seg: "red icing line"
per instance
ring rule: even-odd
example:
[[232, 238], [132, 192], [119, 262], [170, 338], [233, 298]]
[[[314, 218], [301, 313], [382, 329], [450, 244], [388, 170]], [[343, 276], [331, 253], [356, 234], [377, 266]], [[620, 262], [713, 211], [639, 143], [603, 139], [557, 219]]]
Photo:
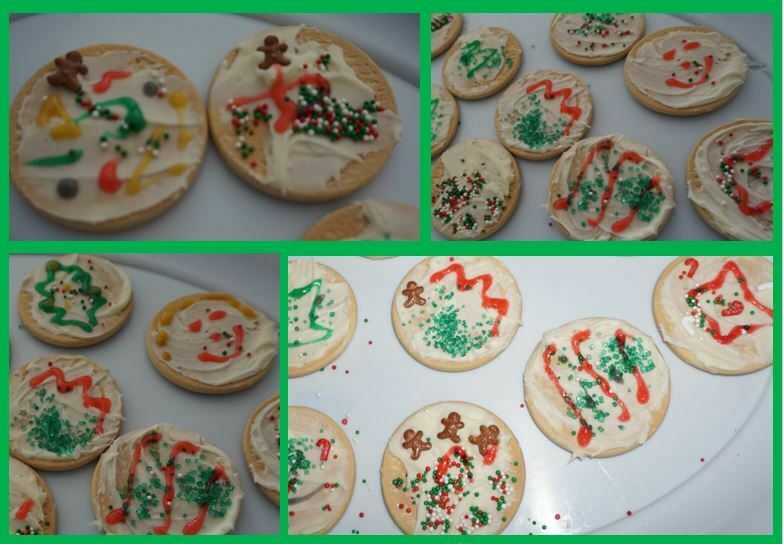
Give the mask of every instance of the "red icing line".
[[28, 515], [34, 506], [36, 504], [32, 498], [27, 498], [18, 508], [15, 514], [15, 519], [20, 520], [24, 520]]
[[567, 102], [571, 97], [573, 93], [571, 88], [565, 88], [553, 91], [553, 83], [548, 78], [529, 86], [526, 89], [529, 94], [544, 86], [545, 88], [544, 99], [553, 99], [559, 96], [562, 97], [560, 105], [560, 113], [570, 116], [570, 120], [562, 133], [566, 136], [570, 134], [570, 129], [574, 122], [580, 118], [582, 113], [582, 109], [576, 106], [568, 106]]
[[321, 449], [320, 460], [323, 461], [327, 461], [329, 456], [331, 445], [330, 441], [324, 438], [320, 438], [315, 445]]
[[142, 438], [137, 444], [132, 459], [127, 480], [126, 491], [122, 506], [116, 508], [107, 513], [105, 518], [105, 522], [110, 525], [122, 522], [125, 520], [135, 484], [135, 479], [138, 463], [139, 463], [144, 449], [151, 444], [156, 444], [163, 438], [158, 432], [152, 432], [142, 437]]
[[497, 337], [499, 333], [499, 326], [502, 318], [507, 315], [509, 304], [507, 299], [496, 298], [490, 297], [486, 294], [491, 287], [493, 282], [493, 277], [489, 274], [485, 274], [471, 278], [466, 278], [464, 267], [458, 263], [454, 263], [444, 269], [434, 273], [430, 277], [430, 283], [436, 283], [440, 281], [451, 273], [456, 274], [456, 281], [458, 290], [465, 291], [472, 289], [477, 283], [482, 282], [482, 308], [496, 310], [499, 316], [494, 323], [491, 332], [491, 337]]
[[674, 77], [668, 78], [665, 82], [666, 86], [688, 89], [704, 84], [709, 80], [710, 73], [713, 67], [714, 60], [712, 55], [704, 56], [704, 68], [702, 76], [699, 80], [684, 82]]
[[124, 79], [132, 76], [133, 73], [129, 71], [106, 71], [103, 75], [100, 81], [97, 82], [92, 85], [92, 90], [96, 93], [100, 94], [105, 92], [110, 89], [113, 81], [119, 79]]
[[[185, 525], [183, 529], [183, 535], [193, 535], [199, 533], [204, 521], [209, 508], [209, 503], [205, 502], [199, 505], [199, 511], [196, 517]], [[227, 480], [224, 467], [218, 464], [214, 469], [207, 484], [207, 494], [219, 479]]]
[[[458, 446], [453, 446], [448, 450], [446, 454], [442, 456], [440, 461], [436, 469], [435, 477], [435, 481], [440, 484], [442, 481], [443, 477], [451, 467], [459, 467], [462, 460], [468, 459], [468, 455], [462, 447]], [[460, 462], [452, 461], [454, 454], [458, 455], [460, 459]], [[461, 492], [462, 488], [455, 488], [454, 492], [458, 493]]]
[[[633, 207], [625, 217], [612, 224], [611, 229], [613, 233], [620, 233], [627, 229], [633, 221], [637, 215], [639, 210], [638, 207]], [[645, 191], [649, 191], [655, 188], [660, 191], [660, 178], [657, 176], [653, 176], [645, 188]]]
[[199, 319], [189, 324], [188, 328], [191, 333], [197, 333], [201, 331], [202, 325], [202, 321]]
[[224, 318], [227, 314], [225, 311], [221, 310], [217, 310], [212, 312], [211, 312], [208, 317], [211, 321], [216, 321]]
[[669, 61], [674, 59], [676, 54], [676, 50], [674, 49], [670, 49], [672, 50], [667, 51], [662, 55], [662, 59], [666, 61]]
[[583, 181], [587, 170], [594, 159], [597, 152], [610, 150], [613, 146], [612, 142], [607, 140], [600, 143], [589, 152], [585, 161], [582, 166], [580, 172], [574, 185], [571, 189], [568, 196], [557, 199], [553, 204], [553, 208], [558, 209], [568, 209], [569, 200], [577, 193], [579, 184]]
[[691, 42], [686, 42], [683, 46], [683, 50], [691, 50], [699, 48], [701, 45], [701, 43], [697, 41], [689, 41]]
[[552, 356], [556, 354], [557, 350], [554, 344], [550, 344], [544, 349], [543, 356], [546, 374], [552, 382], [558, 393], [580, 422], [580, 428], [577, 435], [577, 441], [580, 446], [584, 448], [588, 446], [592, 437], [592, 432], [587, 422], [569, 394], [564, 389], [560, 383], [559, 379], [551, 367], [552, 361]]
[[[240, 355], [243, 348], [242, 346], [244, 338], [244, 331], [242, 325], [237, 324], [233, 328], [234, 337], [233, 341], [235, 345], [235, 349], [231, 354], [225, 355], [217, 355], [207, 352], [202, 352], [197, 356], [198, 360], [203, 362], [224, 363]], [[222, 334], [218, 339], [222, 338]]]
[[108, 193], [114, 193], [120, 189], [122, 185], [122, 180], [118, 177], [117, 170], [118, 166], [122, 159], [118, 157], [110, 160], [101, 166], [98, 177], [98, 185], [101, 190]]
[[181, 453], [185, 453], [189, 455], [195, 455], [200, 450], [197, 446], [188, 441], [178, 441], [173, 447], [168, 461], [162, 469], [165, 475], [166, 483], [166, 490], [163, 496], [162, 502], [165, 514], [165, 518], [163, 524], [153, 529], [153, 532], [157, 535], [163, 535], [168, 534], [172, 520], [171, 511], [175, 495], [175, 489], [174, 478], [176, 470], [176, 458]]
[[[637, 383], [637, 401], [641, 404], [646, 404], [649, 400], [649, 390], [638, 366], [634, 366], [633, 373]], [[621, 329], [617, 329], [615, 336], [619, 349], [624, 360], [628, 359], [627, 353], [625, 349], [627, 337], [627, 334]]]
[[690, 267], [687, 273], [687, 277], [692, 278], [696, 272], [699, 266], [699, 262], [695, 258], [689, 257], [684, 262], [685, 265]]
[[111, 400], [106, 397], [94, 397], [89, 394], [89, 390], [92, 388], [93, 382], [91, 377], [86, 375], [78, 377], [70, 381], [66, 380], [63, 371], [59, 368], [53, 367], [32, 378], [29, 383], [31, 388], [37, 388], [46, 381], [49, 377], [55, 377], [58, 390], [61, 394], [80, 386], [82, 387], [82, 392], [83, 406], [86, 408], [94, 408], [100, 411], [96, 425], [96, 434], [102, 434], [103, 430], [103, 422], [105, 417], [111, 410]]
[[[741, 184], [735, 184], [732, 188], [737, 194], [738, 200], [737, 205], [742, 213], [749, 216], [754, 216], [772, 210], [772, 203], [770, 200], [763, 201], [755, 206], [748, 205], [749, 195], [746, 189]], [[723, 161], [729, 168], [733, 168], [737, 161], [752, 163], [760, 160], [771, 151], [773, 142], [771, 138], [755, 150], [748, 153], [724, 157]]]
[[596, 372], [590, 363], [580, 352], [580, 344], [590, 338], [590, 329], [582, 331], [578, 331], [571, 337], [571, 345], [572, 349], [577, 356], [579, 363], [578, 370], [585, 372], [598, 382], [604, 394], [616, 402], [621, 410], [618, 420], [624, 422], [630, 420], [630, 412], [625, 404], [612, 390], [607, 380], [598, 374]]

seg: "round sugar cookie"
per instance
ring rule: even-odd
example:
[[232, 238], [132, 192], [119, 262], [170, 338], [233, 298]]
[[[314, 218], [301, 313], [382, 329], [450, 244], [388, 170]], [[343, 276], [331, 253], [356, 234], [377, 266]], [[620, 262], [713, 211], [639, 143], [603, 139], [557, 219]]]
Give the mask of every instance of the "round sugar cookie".
[[686, 177], [689, 198], [697, 211], [708, 224], [727, 238], [738, 240], [772, 240], [773, 127], [769, 120], [739, 119], [714, 129], [704, 136], [692, 150], [687, 164]]
[[338, 424], [327, 415], [311, 408], [291, 406], [288, 415], [288, 534], [328, 534], [347, 510], [354, 489], [356, 473], [356, 462], [350, 441]]
[[278, 506], [280, 502], [280, 403], [279, 395], [275, 394], [256, 408], [247, 420], [243, 433], [243, 453], [254, 482], [265, 496]]
[[515, 155], [530, 160], [543, 160], [558, 156], [587, 134], [591, 126], [593, 114], [592, 99], [589, 89], [582, 80], [570, 72], [548, 69], [541, 69], [527, 74], [506, 89], [498, 102], [495, 114], [495, 128], [500, 142]]
[[83, 356], [67, 355], [56, 355], [28, 361], [12, 374], [10, 381], [10, 426], [9, 442], [11, 455], [39, 470], [64, 471], [77, 468], [91, 462], [110, 446], [120, 431], [123, 419], [123, 401], [118, 385], [112, 376], [99, 364]]
[[463, 26], [463, 19], [461, 14], [449, 13], [433, 13], [430, 15], [431, 29], [431, 57], [434, 58], [445, 52], [457, 38]]
[[697, 26], [677, 26], [660, 30], [649, 35], [635, 45], [626, 58], [624, 70], [626, 85], [635, 99], [645, 106], [660, 113], [678, 116], [698, 115], [720, 108], [738, 93], [744, 83], [748, 69], [746, 56], [729, 37], [711, 29]]
[[479, 406], [467, 402], [447, 401], [428, 405], [415, 412], [400, 424], [388, 441], [381, 466], [381, 487], [385, 503], [392, 518], [405, 534], [499, 534], [511, 523], [522, 500], [525, 482], [525, 466], [522, 451], [514, 434], [498, 416]]
[[521, 173], [514, 157], [502, 146], [496, 142], [484, 139], [474, 139], [458, 143], [446, 150], [432, 167], [431, 176], [432, 201], [431, 205], [432, 225], [444, 237], [454, 240], [480, 240], [491, 236], [507, 222], [517, 207], [521, 193]]
[[582, 139], [561, 155], [553, 168], [548, 181], [548, 205], [550, 216], [565, 235], [574, 240], [645, 240], [655, 238], [668, 221], [674, 209], [674, 188], [672, 176], [661, 158], [647, 147], [620, 134]]
[[355, 332], [357, 315], [357, 305], [353, 291], [343, 276], [330, 267], [311, 260], [297, 260], [288, 262], [288, 378], [304, 376], [316, 371], [338, 358], [348, 346]]
[[11, 108], [10, 157], [11, 178], [18, 192], [38, 213], [51, 220], [71, 228], [92, 232], [117, 231], [143, 223], [163, 213], [183, 196], [197, 177], [207, 145], [207, 123], [205, 111], [197, 90], [182, 72], [163, 57], [135, 45], [89, 45], [66, 53], [39, 69], [20, 90]]
[[536, 425], [550, 440], [576, 457], [608, 457], [628, 452], [645, 443], [657, 430], [668, 409], [670, 393], [669, 369], [663, 357], [650, 336], [624, 321], [610, 318], [588, 318], [571, 322], [546, 333], [529, 358], [524, 374], [525, 403]]
[[9, 533], [19, 535], [37, 535], [56, 534], [56, 509], [53, 496], [45, 481], [36, 471], [11, 456], [9, 460]]
[[17, 302], [17, 307], [22, 324], [33, 336], [47, 343], [63, 347], [81, 347], [96, 344], [115, 334], [125, 323], [130, 315], [133, 305], [132, 286], [127, 274], [104, 258], [87, 255], [72, 254], [44, 261], [23, 279]]
[[340, 37], [320, 29], [301, 26], [271, 27], [243, 40], [226, 55], [214, 75], [210, 90], [208, 109], [212, 139], [224, 160], [234, 172], [253, 187], [273, 196], [293, 201], [316, 202], [334, 200], [355, 192], [373, 180], [386, 164], [401, 134], [402, 129], [394, 94], [383, 72], [362, 50]]
[[231, 458], [200, 434], [175, 427], [167, 423], [160, 423], [150, 427], [130, 432], [120, 436], [100, 458], [93, 472], [91, 486], [93, 511], [99, 528], [106, 533], [123, 535], [146, 534], [165, 535], [228, 534], [233, 530], [244, 497], [239, 476]]
[[510, 82], [519, 70], [522, 59], [522, 49], [519, 41], [511, 32], [499, 27], [481, 27], [458, 38], [447, 53], [442, 66], [442, 80], [447, 90], [456, 97], [468, 100], [481, 99], [497, 93]]
[[316, 222], [303, 236], [303, 240], [383, 241], [392, 240], [417, 240], [419, 236], [419, 209], [404, 204], [368, 199], [356, 202], [331, 212]]
[[750, 373], [771, 365], [773, 360], [773, 303], [772, 264], [764, 257], [678, 257], [663, 271], [656, 284], [653, 299], [653, 310], [656, 323], [664, 341], [679, 357], [692, 366], [714, 374], [733, 375]]
[[550, 40], [555, 51], [568, 61], [576, 64], [592, 66], [609, 64], [626, 56], [632, 47], [643, 37], [645, 30], [645, 16], [641, 13], [557, 13], [550, 22]]
[[434, 157], [442, 153], [454, 138], [459, 122], [459, 107], [457, 102], [452, 95], [441, 86], [432, 84], [431, 89], [431, 156]]
[[400, 282], [392, 300], [392, 322], [399, 341], [412, 357], [423, 364], [437, 370], [455, 372], [471, 370], [490, 362], [508, 346], [521, 324], [522, 304], [519, 289], [513, 276], [503, 263], [491, 257], [430, 257], [415, 265]]
[[181, 297], [172, 301], [159, 310], [148, 327], [146, 338], [147, 354], [154, 367], [167, 379], [179, 386], [194, 392], [213, 394], [230, 393], [248, 388], [261, 380], [267, 374], [278, 351], [279, 337], [276, 323], [247, 302], [225, 293], [200, 293]]

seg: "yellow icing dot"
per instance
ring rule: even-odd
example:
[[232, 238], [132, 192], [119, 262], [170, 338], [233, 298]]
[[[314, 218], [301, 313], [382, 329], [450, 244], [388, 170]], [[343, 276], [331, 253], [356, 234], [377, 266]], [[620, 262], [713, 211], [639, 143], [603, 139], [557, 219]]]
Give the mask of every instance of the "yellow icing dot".
[[169, 361], [171, 360], [171, 356], [169, 352], [163, 352], [161, 355], [163, 360], [165, 361]]
[[166, 345], [168, 338], [168, 334], [164, 331], [158, 331], [157, 335], [156, 336], [156, 344], [160, 347]]
[[185, 108], [188, 104], [188, 100], [186, 95], [180, 91], [175, 91], [169, 95], [169, 103], [173, 108], [178, 109]]

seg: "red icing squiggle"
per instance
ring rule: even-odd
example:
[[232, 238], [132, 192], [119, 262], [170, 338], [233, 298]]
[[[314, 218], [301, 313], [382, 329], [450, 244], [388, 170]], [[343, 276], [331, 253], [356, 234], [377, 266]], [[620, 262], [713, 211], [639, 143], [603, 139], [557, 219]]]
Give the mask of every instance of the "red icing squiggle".
[[98, 177], [98, 186], [103, 192], [110, 193], [115, 193], [122, 187], [122, 180], [118, 177], [117, 169], [121, 161], [121, 156], [108, 161], [101, 166]]
[[[196, 517], [185, 525], [183, 529], [183, 535], [191, 535], [198, 534], [205, 520], [209, 507], [209, 503], [205, 502], [199, 505], [199, 511]], [[213, 470], [208, 481], [205, 493], [206, 496], [219, 479], [227, 480], [227, 478], [224, 467], [218, 464]]]
[[140, 461], [144, 449], [151, 445], [159, 443], [162, 438], [161, 434], [157, 432], [152, 432], [143, 436], [136, 445], [130, 466], [127, 480], [125, 496], [122, 505], [108, 512], [105, 518], [105, 522], [110, 525], [116, 524], [124, 521], [127, 515], [134, 489], [138, 464]]
[[328, 459], [331, 448], [331, 442], [324, 438], [317, 440], [315, 445], [321, 449], [320, 458], [321, 461], [327, 461]]
[[[633, 374], [637, 383], [637, 401], [641, 404], [646, 404], [649, 400], [649, 390], [638, 366], [634, 365]], [[629, 357], [625, 348], [626, 347], [627, 335], [622, 329], [618, 329], [615, 333], [615, 337], [621, 356], [624, 361], [628, 361]]]
[[544, 349], [543, 356], [546, 374], [552, 382], [558, 393], [581, 424], [577, 436], [577, 442], [581, 447], [586, 448], [590, 443], [592, 436], [591, 428], [569, 394], [563, 388], [555, 372], [551, 369], [552, 358], [557, 352], [556, 348], [554, 344], [550, 344]]
[[91, 377], [86, 375], [77, 377], [72, 380], [66, 380], [64, 373], [60, 368], [53, 367], [30, 379], [29, 384], [31, 388], [36, 388], [42, 385], [45, 381], [51, 377], [56, 379], [57, 388], [60, 393], [65, 393], [77, 387], [82, 387], [82, 392], [83, 406], [86, 408], [96, 408], [100, 413], [97, 419], [96, 428], [96, 434], [103, 434], [103, 423], [105, 416], [111, 412], [112, 401], [107, 397], [95, 397], [90, 395], [89, 392], [93, 385], [93, 381]]
[[[770, 211], [773, 203], [769, 200], [763, 201], [753, 207], [749, 203], [749, 193], [742, 185], [736, 183], [732, 185], [731, 189], [736, 195], [735, 201], [741, 213], [750, 216], [755, 216]], [[771, 152], [773, 144], [772, 137], [755, 150], [744, 154], [731, 155], [724, 157], [722, 161], [728, 169], [733, 169], [738, 161], [744, 162], [750, 164], [757, 162]], [[725, 181], [726, 178], [720, 178]]]
[[[176, 469], [176, 458], [182, 453], [190, 455], [194, 455], [199, 452], [199, 447], [188, 441], [179, 441], [174, 444], [167, 463], [162, 469], [165, 475], [166, 485], [162, 502], [165, 514], [164, 522], [160, 525], [154, 528], [153, 531], [156, 535], [167, 535], [171, 525], [172, 519], [171, 511], [175, 495], [175, 485], [174, 480]], [[194, 533], [184, 533], [188, 535]]]
[[[197, 357], [200, 362], [224, 363], [239, 356], [242, 353], [244, 337], [244, 330], [241, 324], [236, 324], [232, 330], [234, 335], [233, 342], [235, 346], [234, 351], [226, 355], [218, 355], [205, 351], [201, 351]], [[213, 341], [219, 341], [223, 339], [223, 336], [219, 333], [215, 333], [212, 338]]]
[[102, 75], [102, 79], [92, 85], [92, 90], [96, 93], [101, 94], [109, 90], [114, 80], [127, 78], [132, 76], [134, 74], [129, 71], [107, 71]]
[[34, 500], [31, 498], [27, 498], [18, 508], [14, 516], [18, 520], [24, 520], [28, 516], [35, 504]]
[[553, 91], [553, 82], [547, 78], [537, 83], [528, 86], [526, 90], [528, 94], [535, 92], [539, 88], [544, 87], [545, 91], [544, 95], [545, 99], [550, 100], [558, 97], [562, 97], [560, 105], [560, 113], [567, 115], [571, 118], [562, 133], [567, 136], [570, 134], [570, 129], [576, 120], [580, 118], [583, 110], [577, 106], [569, 106], [567, 103], [573, 93], [572, 89], [565, 88]]
[[594, 369], [591, 364], [581, 353], [580, 348], [580, 344], [590, 338], [591, 333], [589, 329], [582, 331], [578, 331], [572, 335], [571, 342], [572, 349], [577, 356], [579, 363], [578, 370], [585, 372], [597, 381], [605, 395], [606, 395], [616, 402], [621, 411], [618, 420], [624, 422], [630, 420], [630, 412], [625, 404], [612, 390], [607, 380], [598, 374]]
[[687, 273], [687, 277], [692, 278], [696, 272], [699, 266], [699, 262], [696, 259], [689, 257], [684, 262], [685, 265], [690, 267]]

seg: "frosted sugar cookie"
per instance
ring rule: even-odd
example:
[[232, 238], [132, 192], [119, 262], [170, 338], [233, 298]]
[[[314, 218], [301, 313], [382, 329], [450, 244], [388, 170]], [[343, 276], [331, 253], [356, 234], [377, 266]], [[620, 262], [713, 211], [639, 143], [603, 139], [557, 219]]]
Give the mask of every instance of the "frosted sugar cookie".
[[459, 123], [459, 108], [457, 102], [452, 95], [442, 87], [438, 85], [431, 85], [431, 156], [438, 156], [450, 144], [454, 137]]
[[449, 50], [443, 62], [442, 73], [442, 80], [447, 90], [456, 97], [469, 100], [485, 98], [499, 91], [509, 83], [519, 70], [522, 58], [522, 51], [520, 43], [512, 33], [500, 27], [481, 27], [469, 33], [460, 36]]
[[151, 362], [164, 377], [181, 387], [195, 392], [217, 394], [234, 392], [251, 386], [259, 381], [267, 374], [278, 351], [279, 339], [276, 323], [246, 302], [226, 293], [199, 293], [178, 298], [164, 306], [155, 316], [149, 326], [146, 339], [147, 352]]
[[660, 157], [645, 146], [618, 133], [605, 136], [589, 138], [579, 141], [560, 157], [553, 168], [548, 182], [550, 215], [564, 234], [575, 240], [641, 240], [655, 238], [667, 222], [674, 208], [674, 189], [672, 176]]
[[630, 51], [631, 47], [643, 37], [645, 29], [645, 18], [643, 13], [559, 13], [554, 16], [550, 24], [550, 40], [557, 53], [571, 62], [582, 65], [601, 65], [611, 63], [623, 57]]
[[27, 535], [56, 534], [56, 509], [54, 499], [47, 485], [41, 476], [31, 468], [11, 456], [9, 460], [9, 534]]
[[773, 360], [772, 264], [763, 257], [680, 257], [671, 263], [658, 278], [653, 297], [653, 309], [656, 323], [664, 340], [677, 355], [692, 366], [716, 374], [746, 374], [771, 365]]
[[206, 115], [199, 94], [185, 75], [167, 60], [137, 46], [100, 44], [83, 47], [60, 56], [37, 71], [20, 90], [11, 108], [10, 168], [12, 181], [22, 197], [43, 216], [69, 227], [89, 231], [114, 231], [143, 223], [165, 211], [183, 196], [195, 179], [202, 162], [207, 142]]
[[390, 438], [384, 453], [381, 469], [381, 485], [386, 506], [395, 522], [405, 534], [500, 534], [512, 520], [522, 500], [525, 481], [525, 466], [522, 452], [515, 436], [502, 420], [484, 408], [465, 402], [451, 401], [432, 404], [420, 409], [403, 421]]
[[669, 403], [669, 369], [651, 337], [624, 321], [606, 318], [588, 318], [569, 323], [546, 333], [528, 360], [524, 375], [524, 387], [526, 404], [535, 423], [550, 440], [577, 457], [606, 457], [625, 453], [645, 443], [655, 432], [666, 414]]
[[448, 49], [457, 37], [462, 29], [463, 21], [461, 14], [447, 13], [433, 13], [430, 15], [431, 29], [431, 56], [434, 58], [440, 55]]
[[243, 437], [243, 452], [254, 481], [264, 495], [279, 506], [280, 476], [280, 396], [276, 394], [265, 401], [251, 414], [244, 428]]
[[287, 26], [267, 29], [245, 39], [227, 54], [216, 72], [211, 85], [208, 109], [212, 137], [222, 157], [235, 172], [252, 186], [271, 195], [295, 201], [325, 201], [344, 197], [369, 183], [384, 167], [401, 135], [401, 125], [393, 92], [384, 74], [364, 52], [343, 38], [319, 29], [301, 26]]
[[333, 419], [319, 411], [303, 407], [293, 406], [289, 408], [288, 425], [288, 534], [327, 534], [345, 513], [354, 490], [356, 466], [353, 450], [347, 436]]
[[647, 107], [661, 113], [680, 116], [697, 115], [720, 108], [738, 93], [745, 80], [747, 72], [747, 57], [729, 37], [708, 28], [695, 26], [677, 26], [657, 31], [647, 36], [633, 47], [625, 60], [625, 82], [634, 98]]
[[230, 458], [202, 435], [162, 423], [147, 428], [127, 433], [118, 438], [101, 457], [95, 468], [92, 478], [92, 505], [99, 527], [108, 534], [147, 534], [164, 535], [227, 534], [233, 530], [244, 496], [236, 469]]
[[403, 204], [368, 199], [354, 203], [336, 210], [328, 214], [315, 223], [303, 236], [302, 240], [338, 240], [349, 241], [368, 240], [375, 241], [398, 240], [417, 240], [419, 236], [418, 224], [419, 212], [417, 208]]
[[501, 143], [515, 155], [532, 160], [541, 160], [556, 157], [586, 135], [591, 125], [593, 112], [591, 94], [584, 82], [573, 73], [547, 69], [541, 69], [527, 74], [506, 89], [498, 102], [495, 115], [495, 128]]
[[436, 370], [449, 371], [466, 371], [482, 366], [495, 358], [509, 345], [521, 323], [521, 298], [516, 281], [504, 264], [492, 257], [429, 257], [415, 266], [400, 282], [392, 302], [392, 320], [395, 332], [402, 345], [414, 359]]
[[772, 194], [773, 142], [772, 123], [767, 120], [740, 119], [721, 126], [711, 131], [701, 139], [691, 152], [687, 166], [686, 179], [688, 186], [688, 195], [699, 214], [716, 230], [728, 238], [743, 240], [772, 240]]
[[58, 355], [30, 360], [10, 376], [10, 451], [13, 456], [38, 469], [58, 471], [70, 470], [85, 465], [99, 456], [116, 438], [123, 421], [123, 402], [117, 383], [102, 366], [82, 356]]
[[327, 266], [311, 260], [298, 260], [288, 262], [288, 377], [299, 377], [316, 371], [340, 356], [347, 347], [355, 331], [357, 310], [354, 294], [350, 286], [338, 272]]

